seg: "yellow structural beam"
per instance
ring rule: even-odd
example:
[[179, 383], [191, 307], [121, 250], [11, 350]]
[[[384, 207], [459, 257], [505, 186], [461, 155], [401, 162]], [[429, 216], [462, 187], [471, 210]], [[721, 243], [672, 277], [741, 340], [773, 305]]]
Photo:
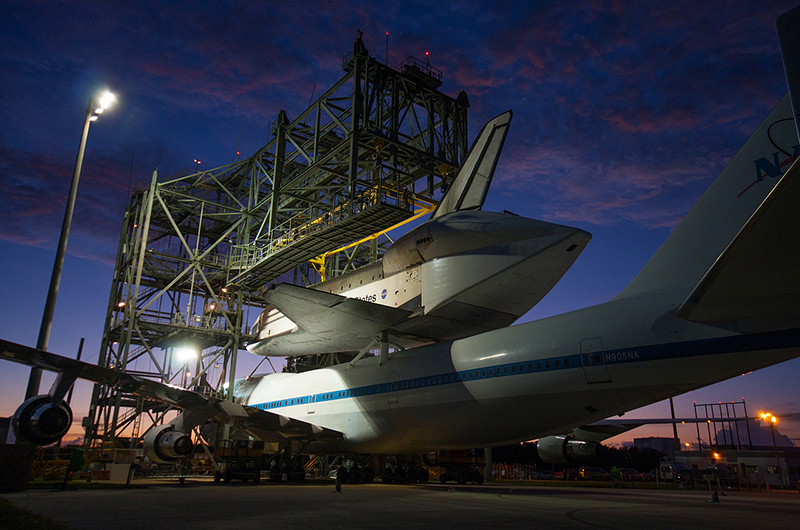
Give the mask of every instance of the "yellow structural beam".
[[359, 240], [332, 251], [327, 252], [309, 261], [314, 267], [320, 275], [322, 281], [326, 281], [325, 259], [329, 256], [377, 238], [382, 235], [413, 221], [433, 211], [436, 207], [438, 203], [434, 201], [427, 201], [414, 196], [412, 200], [415, 208], [413, 216], [384, 230], [377, 232]]

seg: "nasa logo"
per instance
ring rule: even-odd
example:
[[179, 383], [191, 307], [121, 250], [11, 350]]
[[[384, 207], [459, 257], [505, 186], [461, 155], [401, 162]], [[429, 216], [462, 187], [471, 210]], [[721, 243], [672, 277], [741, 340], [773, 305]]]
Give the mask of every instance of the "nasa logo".
[[772, 155], [773, 160], [771, 162], [768, 158], [763, 157], [753, 161], [755, 166], [756, 174], [756, 180], [746, 187], [737, 197], [740, 197], [753, 186], [768, 177], [770, 178], [781, 177], [785, 168], [789, 166], [800, 154], [800, 143], [792, 148], [794, 152], [790, 153], [783, 151], [784, 160], [780, 161], [781, 153], [777, 152]]
[[386, 298], [387, 294], [387, 290], [385, 289], [383, 289], [381, 293], [381, 298], [384, 299]]

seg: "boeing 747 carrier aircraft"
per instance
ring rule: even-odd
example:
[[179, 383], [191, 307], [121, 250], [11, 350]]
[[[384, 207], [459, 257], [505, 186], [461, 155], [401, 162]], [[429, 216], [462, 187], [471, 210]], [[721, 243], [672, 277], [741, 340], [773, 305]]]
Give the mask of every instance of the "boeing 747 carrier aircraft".
[[[353, 274], [369, 276], [376, 296], [394, 289], [391, 305], [383, 305], [359, 292], [321, 286], [311, 289], [280, 285], [273, 290], [272, 311], [260, 324], [262, 333], [250, 349], [261, 354], [298, 354], [382, 346], [380, 355], [302, 373], [269, 374], [238, 382], [235, 402], [222, 400], [0, 340], [1, 357], [61, 373], [50, 393], [24, 402], [13, 421], [17, 436], [34, 443], [49, 444], [64, 434], [72, 419], [63, 397], [78, 376], [162, 400], [184, 410], [173, 422], [151, 429], [145, 440], [154, 459], [171, 460], [190, 450], [189, 430], [213, 418], [233, 424], [237, 432], [273, 444], [273, 450], [288, 440], [302, 440], [311, 454], [420, 454], [435, 450], [498, 446], [538, 438], [542, 455], [555, 460], [580, 452], [603, 437], [594, 426], [600, 420], [741, 374], [800, 356], [800, 276], [796, 265], [800, 262], [800, 167], [796, 160], [800, 151], [796, 124], [799, 99], [800, 7], [780, 17], [778, 25], [790, 89], [624, 291], [606, 303], [525, 324], [507, 325], [544, 295], [588, 242], [589, 235], [581, 230], [464, 208], [482, 204], [495, 159], [469, 156], [479, 167], [469, 181], [454, 185], [431, 220], [395, 246], [378, 269]], [[508, 126], [511, 114], [502, 114], [483, 130], [495, 139], [475, 142], [499, 152], [498, 129]], [[388, 345], [405, 340], [421, 345], [391, 352]], [[327, 332], [340, 325], [348, 325], [355, 337]]]

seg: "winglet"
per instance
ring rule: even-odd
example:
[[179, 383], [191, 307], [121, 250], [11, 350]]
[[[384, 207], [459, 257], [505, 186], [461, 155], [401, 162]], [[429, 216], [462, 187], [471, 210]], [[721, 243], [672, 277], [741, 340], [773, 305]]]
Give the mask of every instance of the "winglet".
[[490, 121], [482, 128], [471, 148], [455, 180], [441, 201], [437, 209], [431, 217], [433, 219], [454, 211], [470, 209], [479, 209], [484, 203], [508, 130], [513, 113], [509, 110]]

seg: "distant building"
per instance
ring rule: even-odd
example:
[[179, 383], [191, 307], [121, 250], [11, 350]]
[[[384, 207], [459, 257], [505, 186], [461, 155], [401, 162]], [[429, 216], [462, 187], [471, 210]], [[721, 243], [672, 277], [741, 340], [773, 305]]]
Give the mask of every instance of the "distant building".
[[675, 458], [675, 446], [680, 444], [680, 441], [673, 438], [659, 437], [651, 437], [653, 436], [645, 438], [634, 438], [634, 447], [640, 449], [653, 449], [661, 452], [667, 455], [671, 458]]
[[777, 460], [775, 448], [767, 446], [757, 446], [752, 449], [742, 450], [723, 448], [717, 448], [698, 451], [679, 451], [674, 458], [675, 462], [682, 464], [687, 469], [693, 469], [702, 471], [712, 469], [724, 469], [737, 480], [740, 486], [755, 488], [779, 487], [782, 480], [784, 487], [793, 488], [800, 479], [800, 448], [794, 448], [782, 447], [777, 449]]

